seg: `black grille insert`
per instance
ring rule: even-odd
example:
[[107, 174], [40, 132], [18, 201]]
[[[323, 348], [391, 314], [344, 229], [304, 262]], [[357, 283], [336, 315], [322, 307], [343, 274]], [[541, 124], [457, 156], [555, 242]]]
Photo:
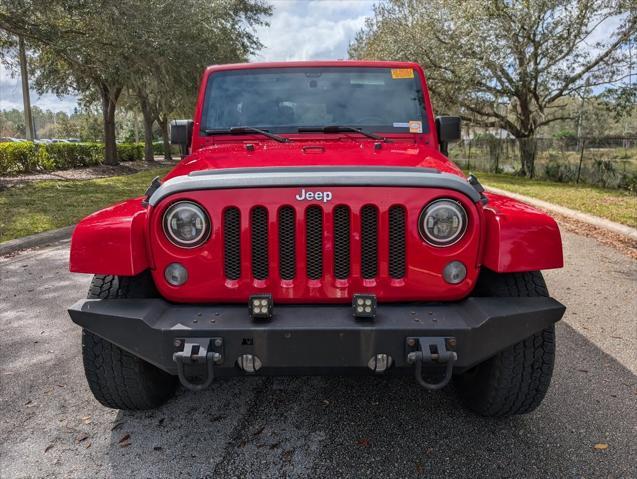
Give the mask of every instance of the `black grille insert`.
[[224, 265], [225, 277], [232, 280], [239, 280], [241, 273], [241, 257], [240, 234], [240, 213], [239, 209], [235, 207], [231, 207], [226, 209], [223, 216]]
[[378, 273], [378, 209], [373, 205], [364, 205], [361, 210], [361, 276], [366, 279], [371, 279], [376, 277]]
[[311, 279], [321, 279], [323, 274], [323, 212], [321, 207], [317, 206], [309, 206], [306, 210], [306, 253], [307, 277]]
[[266, 208], [262, 207], [254, 207], [251, 212], [251, 222], [252, 272], [255, 279], [263, 280], [267, 279], [269, 271], [268, 244], [268, 213]]
[[404, 207], [400, 206], [392, 206], [389, 210], [389, 274], [391, 278], [399, 279], [404, 278], [406, 271], [406, 215]]
[[279, 271], [281, 279], [290, 280], [295, 279], [296, 273], [296, 230], [295, 226], [296, 216], [294, 208], [290, 206], [285, 206], [279, 209], [278, 216], [279, 250]]
[[333, 215], [334, 241], [334, 274], [337, 279], [347, 279], [350, 275], [350, 238], [351, 234], [350, 217], [350, 211], [349, 207], [341, 205], [334, 208]]

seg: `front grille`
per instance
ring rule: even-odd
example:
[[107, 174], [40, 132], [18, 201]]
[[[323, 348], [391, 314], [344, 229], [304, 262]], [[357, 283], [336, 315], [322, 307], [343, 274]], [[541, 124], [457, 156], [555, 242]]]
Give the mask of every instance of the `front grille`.
[[321, 207], [317, 206], [311, 206], [306, 209], [306, 254], [307, 274], [308, 278], [315, 280], [320, 279], [323, 274], [323, 212]]
[[350, 275], [350, 264], [351, 260], [350, 255], [350, 238], [351, 234], [350, 221], [350, 209], [346, 206], [341, 205], [336, 207], [333, 214], [334, 244], [334, 274], [337, 279], [347, 279]]
[[374, 205], [365, 205], [361, 210], [361, 276], [366, 279], [371, 279], [376, 277], [378, 273], [378, 211]]
[[389, 210], [389, 274], [391, 278], [398, 279], [405, 277], [406, 265], [406, 215], [404, 207], [400, 206], [392, 206]]
[[296, 214], [294, 208], [290, 206], [285, 206], [279, 209], [278, 220], [279, 246], [279, 272], [282, 279], [291, 280], [295, 278], [296, 274]]
[[267, 279], [269, 271], [268, 246], [268, 213], [266, 208], [262, 207], [254, 207], [251, 212], [251, 220], [252, 270], [254, 278], [261, 280]]
[[[344, 280], [356, 276], [366, 279], [375, 279], [381, 274], [380, 265], [385, 264], [384, 274], [394, 279], [404, 278], [406, 274], [406, 209], [398, 205], [382, 211], [375, 205], [369, 204], [355, 209], [341, 204], [326, 212], [320, 205], [311, 205], [305, 208], [286, 205], [276, 209], [257, 206], [245, 212], [236, 207], [228, 207], [223, 214], [223, 235], [224, 271], [227, 279], [238, 280], [244, 275], [250, 273], [255, 280], [266, 280], [275, 272], [283, 280], [298, 280], [299, 271], [305, 271], [305, 279], [320, 280], [326, 275], [325, 264], [332, 270], [335, 279]], [[242, 227], [249, 229], [250, 251], [242, 251], [241, 234]], [[251, 272], [241, 270], [242, 254], [250, 258]], [[277, 226], [275, 230], [269, 231], [269, 214], [276, 216]], [[355, 269], [354, 260], [360, 259], [360, 266]], [[270, 258], [279, 260], [277, 264], [270, 265]]]
[[224, 255], [224, 269], [226, 278], [233, 280], [238, 280], [241, 275], [241, 257], [240, 234], [240, 210], [234, 206], [225, 210], [223, 218], [223, 233]]

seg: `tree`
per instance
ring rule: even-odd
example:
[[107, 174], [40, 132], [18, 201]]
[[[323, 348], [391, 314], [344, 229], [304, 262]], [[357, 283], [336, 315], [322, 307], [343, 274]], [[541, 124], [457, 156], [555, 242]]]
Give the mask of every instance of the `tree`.
[[[242, 62], [262, 46], [253, 32], [253, 26], [264, 24], [264, 18], [271, 14], [271, 8], [260, 1], [246, 1], [242, 0], [206, 2], [199, 0], [186, 0], [179, 2], [158, 2], [151, 11], [146, 13], [145, 19], [150, 37], [154, 38], [150, 51], [137, 50], [139, 59], [134, 77], [133, 86], [143, 115], [146, 147], [146, 159], [152, 159], [152, 127], [155, 121], [159, 125], [164, 145], [165, 159], [171, 159], [171, 152], [169, 138], [169, 118], [174, 115], [191, 115], [196, 98], [198, 82], [205, 67], [212, 64]], [[172, 34], [166, 35], [168, 29]]]
[[637, 32], [637, 8], [633, 2], [624, 0], [468, 0], [460, 2], [453, 0], [387, 0], [374, 7], [374, 14], [358, 34], [350, 47], [350, 57], [357, 58], [415, 60], [425, 65], [432, 94], [440, 107], [459, 112], [463, 117], [483, 126], [504, 128], [518, 139], [522, 166], [521, 175], [534, 175], [534, 138], [539, 128], [556, 121], [572, 118], [572, 113], [563, 112], [564, 102], [586, 87], [596, 88], [618, 82], [627, 76], [627, 43]]
[[[125, 89], [131, 87], [136, 91], [143, 80], [151, 78], [161, 83], [169, 83], [174, 76], [183, 77], [183, 58], [191, 58], [190, 50], [196, 50], [201, 55], [200, 61], [221, 59], [210, 52], [234, 48], [239, 44], [243, 49], [235, 53], [233, 58], [244, 57], [260, 45], [252, 33], [253, 26], [263, 23], [263, 17], [269, 15], [272, 10], [259, 0], [182, 0], [178, 2], [167, 2], [163, 0], [86, 0], [82, 2], [71, 0], [0, 0], [0, 29], [27, 39], [34, 50], [32, 65], [36, 73], [35, 86], [40, 91], [48, 90], [59, 94], [80, 92], [84, 104], [99, 102], [102, 107], [105, 149], [105, 164], [117, 164], [115, 113], [120, 96]], [[185, 64], [188, 75], [193, 62]], [[171, 57], [164, 57], [165, 52], [171, 52]], [[195, 36], [190, 32], [199, 32], [201, 36]], [[190, 88], [194, 90], [191, 76]]]
[[127, 76], [126, 60], [127, 54], [134, 46], [133, 35], [125, 35], [127, 22], [119, 13], [120, 2], [114, 0], [75, 2], [68, 0], [3, 0], [0, 4], [0, 27], [6, 31], [30, 40], [30, 44], [35, 51], [33, 66], [36, 71], [35, 87], [40, 91], [50, 90], [60, 94], [76, 92], [100, 99], [102, 106], [106, 164], [118, 164], [115, 136], [115, 111], [117, 102]]

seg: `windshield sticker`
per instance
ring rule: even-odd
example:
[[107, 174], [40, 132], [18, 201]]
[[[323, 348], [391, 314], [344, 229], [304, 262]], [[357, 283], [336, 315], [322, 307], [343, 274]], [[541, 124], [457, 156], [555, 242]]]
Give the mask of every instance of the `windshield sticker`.
[[409, 127], [409, 123], [407, 122], [395, 122], [391, 125], [395, 128], [407, 128]]
[[401, 69], [391, 69], [391, 73], [392, 79], [410, 79], [414, 78], [414, 73], [413, 69], [409, 68], [403, 68]]
[[410, 133], [422, 133], [422, 121], [409, 121], [408, 125]]

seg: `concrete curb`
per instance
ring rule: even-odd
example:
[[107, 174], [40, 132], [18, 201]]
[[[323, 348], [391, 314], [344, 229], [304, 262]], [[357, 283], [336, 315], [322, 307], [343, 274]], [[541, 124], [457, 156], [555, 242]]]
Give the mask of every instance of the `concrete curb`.
[[70, 238], [75, 228], [75, 225], [48, 231], [8, 241], [0, 243], [0, 257], [20, 250], [47, 245], [58, 241]]
[[551, 211], [564, 216], [622, 235], [633, 240], [637, 241], [637, 229], [605, 219], [557, 205], [544, 201], [497, 188], [485, 186], [485, 189], [490, 192], [511, 197], [512, 198], [546, 210]]

